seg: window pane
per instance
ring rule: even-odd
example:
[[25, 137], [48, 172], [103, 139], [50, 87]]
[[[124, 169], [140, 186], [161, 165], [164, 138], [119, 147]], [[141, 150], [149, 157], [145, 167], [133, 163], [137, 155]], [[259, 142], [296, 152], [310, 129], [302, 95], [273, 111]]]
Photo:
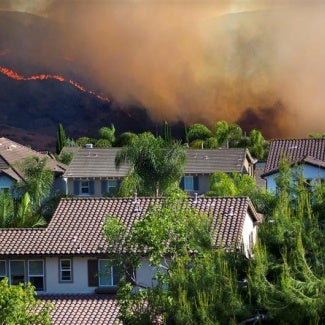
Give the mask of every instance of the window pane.
[[61, 269], [64, 270], [68, 270], [66, 269], [70, 270], [71, 268], [71, 261], [69, 260], [61, 260]]
[[108, 286], [112, 285], [111, 274], [111, 268], [108, 260], [99, 260], [99, 275], [98, 273], [99, 279], [99, 285], [102, 286]]
[[108, 188], [113, 188], [117, 187], [117, 180], [109, 180], [108, 183]]
[[184, 179], [184, 190], [193, 190], [194, 188], [193, 180], [193, 176], [185, 176]]
[[41, 276], [32, 276], [29, 278], [29, 282], [34, 286], [37, 291], [43, 291], [44, 289], [44, 278]]
[[0, 276], [4, 277], [5, 275], [6, 277], [6, 265], [5, 261], [0, 261]]
[[29, 261], [29, 275], [43, 275], [43, 261]]
[[11, 275], [10, 280], [11, 284], [14, 285], [25, 282], [25, 266], [24, 261], [10, 261], [10, 271]]
[[72, 279], [72, 275], [71, 260], [69, 259], [63, 259], [65, 260], [60, 260], [60, 280], [63, 281], [71, 281]]
[[12, 275], [24, 275], [25, 272], [24, 261], [10, 261], [10, 270]]

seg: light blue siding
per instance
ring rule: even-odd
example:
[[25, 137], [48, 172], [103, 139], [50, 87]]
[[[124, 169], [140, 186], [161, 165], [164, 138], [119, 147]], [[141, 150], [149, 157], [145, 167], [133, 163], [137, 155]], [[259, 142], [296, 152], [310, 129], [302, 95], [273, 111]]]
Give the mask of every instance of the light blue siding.
[[[303, 165], [301, 165], [296, 167], [292, 167], [293, 174], [294, 173], [300, 174], [306, 179], [316, 180], [319, 179], [325, 179], [325, 169], [314, 166], [307, 164]], [[267, 184], [267, 190], [274, 193], [276, 192], [276, 187], [275, 178], [277, 177], [278, 173], [276, 173], [265, 177]]]
[[15, 181], [13, 179], [6, 175], [0, 175], [0, 189], [7, 188], [11, 188], [11, 186], [15, 184]]

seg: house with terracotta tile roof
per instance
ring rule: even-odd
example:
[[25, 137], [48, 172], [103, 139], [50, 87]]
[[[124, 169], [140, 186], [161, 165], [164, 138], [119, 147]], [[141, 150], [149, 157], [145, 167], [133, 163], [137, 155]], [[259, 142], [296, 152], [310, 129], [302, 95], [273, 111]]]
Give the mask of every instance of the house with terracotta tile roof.
[[54, 177], [53, 190], [59, 190], [64, 193], [66, 185], [64, 179], [62, 177], [67, 167], [66, 165], [58, 161], [51, 155], [46, 154], [38, 152], [28, 147], [24, 146], [4, 137], [0, 137], [0, 190], [9, 190], [15, 183], [19, 181], [24, 180], [24, 176], [19, 168], [19, 164], [25, 159], [31, 157], [38, 157], [42, 159], [46, 157], [46, 162], [47, 166], [53, 173]]
[[[115, 168], [115, 157], [120, 148], [108, 148], [102, 149], [90, 148], [88, 149], [79, 149], [75, 154], [64, 175], [67, 182], [67, 190], [66, 194], [76, 196], [91, 196], [95, 197], [110, 196], [116, 194], [121, 182], [128, 172], [130, 167], [129, 165], [123, 165], [118, 169]], [[180, 183], [180, 187], [186, 191], [189, 195], [194, 195], [194, 193], [203, 194], [209, 190], [209, 178], [212, 173], [217, 172], [223, 172], [230, 173], [235, 172], [249, 174], [253, 177], [255, 160], [246, 148], [232, 148], [228, 149], [186, 149], [187, 156], [184, 171], [184, 176]]]
[[[47, 228], [15, 229], [0, 229], [0, 277], [8, 277], [11, 284], [27, 281], [32, 282], [39, 292], [51, 294], [75, 293], [114, 292], [118, 279], [117, 270], [111, 267], [109, 275], [103, 275], [108, 260], [108, 244], [103, 229], [106, 216], [110, 215], [118, 218], [130, 230], [134, 223], [145, 216], [150, 206], [162, 203], [163, 198], [68, 198], [61, 200]], [[211, 230], [216, 247], [238, 249], [249, 258], [257, 233], [257, 227], [263, 217], [256, 212], [248, 197], [191, 197], [182, 201], [198, 211], [206, 213], [212, 217]], [[147, 286], [151, 286], [151, 279], [148, 275], [155, 271], [144, 261], [143, 266], [136, 272], [137, 282]], [[123, 253], [123, 247], [116, 247], [116, 253]]]
[[266, 180], [266, 184], [267, 190], [274, 192], [276, 191], [276, 178], [279, 172], [280, 164], [282, 159], [286, 159], [291, 167], [294, 174], [301, 175], [306, 180], [306, 184], [311, 187], [319, 180], [324, 182], [325, 178], [325, 138], [308, 138], [306, 139], [294, 139], [272, 140], [270, 144], [269, 152], [265, 167], [264, 172], [261, 176]]
[[[13, 229], [0, 229], [0, 278], [8, 277], [10, 285], [22, 282], [30, 282], [35, 286], [40, 299], [53, 302], [56, 308], [52, 313], [53, 324], [113, 324], [117, 320], [118, 310], [114, 297], [121, 272], [109, 263], [114, 257], [108, 253], [109, 247], [103, 229], [107, 215], [115, 216], [126, 226], [127, 230], [131, 230], [135, 222], [142, 219], [147, 213], [149, 208], [154, 205], [162, 205], [164, 198], [65, 198], [61, 200], [47, 228]], [[250, 258], [257, 235], [258, 224], [262, 221], [262, 215], [257, 212], [248, 197], [195, 197], [180, 200], [182, 204], [187, 204], [198, 212], [205, 213], [212, 217], [211, 227], [212, 237], [216, 248], [238, 250]], [[136, 282], [142, 286], [152, 286], [152, 279], [156, 270], [143, 255], [140, 268], [135, 270]], [[117, 254], [123, 254], [124, 250], [122, 244], [114, 248]]]

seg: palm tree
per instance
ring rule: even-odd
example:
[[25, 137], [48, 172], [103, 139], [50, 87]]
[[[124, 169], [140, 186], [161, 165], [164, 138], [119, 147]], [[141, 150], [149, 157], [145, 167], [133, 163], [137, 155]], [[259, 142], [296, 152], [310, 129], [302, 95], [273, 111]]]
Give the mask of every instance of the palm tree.
[[184, 147], [178, 142], [166, 142], [160, 137], [155, 138], [151, 132], [146, 132], [141, 134], [128, 145], [122, 148], [117, 154], [115, 160], [116, 169], [125, 163], [130, 163], [131, 166], [130, 173], [124, 182], [128, 182], [128, 177], [132, 179], [133, 188], [129, 191], [135, 191], [142, 195], [154, 195], [158, 196], [164, 193], [173, 186], [179, 182], [183, 174], [184, 167], [186, 156]]
[[32, 203], [36, 210], [40, 210], [42, 201], [49, 196], [51, 189], [53, 181], [54, 176], [51, 170], [47, 168], [46, 163], [47, 158], [41, 158], [37, 156], [32, 156], [34, 157], [29, 157], [23, 160], [24, 161], [17, 166], [21, 171], [24, 177], [24, 181], [21, 181], [16, 184], [15, 189], [21, 198], [27, 192], [29, 193]]
[[31, 198], [28, 192], [26, 192], [21, 199], [21, 200], [18, 205], [14, 216], [11, 221], [9, 225], [11, 227], [16, 227], [20, 228], [27, 227], [35, 227], [44, 226], [46, 223], [43, 217], [40, 216], [37, 211], [36, 212], [32, 203]]

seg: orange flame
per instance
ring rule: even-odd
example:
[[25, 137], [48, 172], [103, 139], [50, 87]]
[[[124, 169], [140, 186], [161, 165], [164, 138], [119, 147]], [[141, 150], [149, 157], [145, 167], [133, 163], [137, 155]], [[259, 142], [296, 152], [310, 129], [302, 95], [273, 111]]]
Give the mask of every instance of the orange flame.
[[23, 76], [12, 70], [2, 66], [0, 66], [0, 72], [10, 78], [21, 81], [40, 80], [45, 80], [52, 79], [56, 80], [60, 82], [67, 82], [74, 87], [80, 91], [83, 92], [90, 94], [103, 101], [109, 102], [110, 101], [108, 97], [104, 97], [91, 90], [86, 89], [86, 88], [77, 82], [72, 80], [66, 80], [63, 76], [56, 74], [53, 75], [49, 74], [43, 74], [35, 75], [28, 77]]

